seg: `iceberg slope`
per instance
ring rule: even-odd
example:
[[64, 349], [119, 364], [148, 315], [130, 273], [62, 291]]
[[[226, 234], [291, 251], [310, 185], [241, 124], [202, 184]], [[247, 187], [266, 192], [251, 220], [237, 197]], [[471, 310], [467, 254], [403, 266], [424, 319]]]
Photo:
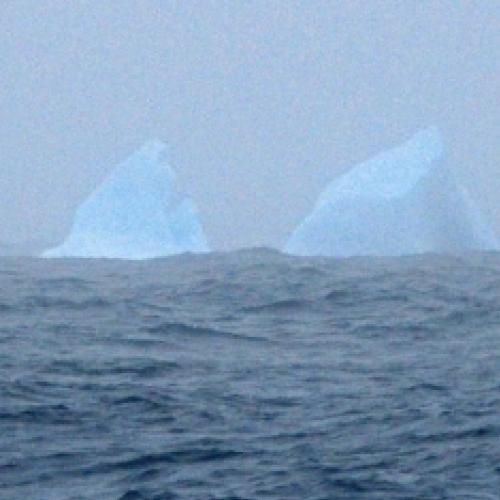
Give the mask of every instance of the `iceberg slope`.
[[124, 162], [116, 167], [104, 181], [77, 210], [71, 232], [61, 246], [46, 251], [43, 255], [47, 257], [98, 257], [137, 259], [160, 257], [185, 252], [202, 252], [208, 250], [207, 242], [199, 220], [196, 206], [192, 201], [177, 190], [174, 172], [162, 159], [166, 149], [165, 145], [159, 141], [152, 141], [147, 143]]
[[373, 158], [360, 164], [330, 184], [320, 197], [312, 212], [296, 229], [285, 246], [285, 251], [299, 255], [351, 256], [362, 255], [393, 256], [429, 252], [452, 253], [474, 250], [498, 249], [499, 245], [496, 237], [465, 188], [455, 180], [444, 160], [444, 150], [439, 131], [434, 126], [418, 133], [399, 147], [380, 153]]

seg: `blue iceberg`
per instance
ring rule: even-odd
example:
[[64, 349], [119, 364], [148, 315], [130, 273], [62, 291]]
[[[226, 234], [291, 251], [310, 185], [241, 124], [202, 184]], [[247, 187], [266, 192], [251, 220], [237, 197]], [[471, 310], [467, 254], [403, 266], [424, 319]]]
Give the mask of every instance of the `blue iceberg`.
[[310, 215], [295, 229], [284, 249], [289, 253], [300, 255], [318, 255], [343, 257], [364, 255], [393, 256], [431, 252], [442, 253], [457, 253], [473, 250], [493, 250], [499, 248], [498, 240], [466, 189], [454, 177], [445, 160], [443, 143], [438, 128], [432, 127], [419, 132], [401, 146], [381, 153], [355, 167], [344, 175], [333, 181], [321, 195]]
[[164, 160], [166, 147], [161, 141], [150, 141], [125, 161], [116, 167], [100, 186], [88, 198], [77, 210], [71, 232], [63, 244], [44, 253], [44, 257], [76, 257], [141, 259], [167, 256], [184, 252], [203, 252], [208, 251], [207, 241], [200, 223], [197, 209], [193, 201], [178, 190], [174, 172]]

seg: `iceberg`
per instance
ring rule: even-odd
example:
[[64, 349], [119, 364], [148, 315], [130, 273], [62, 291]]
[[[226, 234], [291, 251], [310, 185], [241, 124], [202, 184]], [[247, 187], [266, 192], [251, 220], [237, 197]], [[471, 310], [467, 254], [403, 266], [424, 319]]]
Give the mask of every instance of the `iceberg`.
[[445, 151], [440, 133], [436, 127], [430, 127], [417, 133], [404, 144], [379, 154], [369, 160], [358, 165], [331, 183], [321, 195], [311, 213], [294, 231], [285, 246], [285, 252], [298, 255], [317, 255], [342, 257], [355, 256], [396, 256], [429, 252], [442, 253], [458, 253], [473, 250], [496, 250], [500, 247], [496, 236], [465, 187], [458, 182], [445, 160]]
[[76, 212], [71, 232], [62, 245], [44, 252], [43, 257], [76, 257], [142, 259], [167, 256], [184, 252], [203, 252], [208, 251], [207, 241], [200, 222], [197, 209], [193, 201], [179, 191], [174, 173], [164, 159], [166, 147], [162, 142], [154, 140], [147, 143], [121, 164], [117, 166], [98, 188], [80, 205]]

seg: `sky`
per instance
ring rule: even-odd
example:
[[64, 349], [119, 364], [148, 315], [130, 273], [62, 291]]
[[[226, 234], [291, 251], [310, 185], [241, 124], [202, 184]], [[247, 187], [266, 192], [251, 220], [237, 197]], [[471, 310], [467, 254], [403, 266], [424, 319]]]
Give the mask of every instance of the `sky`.
[[250, 246], [280, 247], [310, 209], [326, 184], [361, 160], [403, 141], [420, 128], [437, 124], [445, 136], [449, 161], [500, 233], [500, 2], [493, 0], [347, 0], [217, 1], [111, 0], [104, 2], [73, 0], [2, 0], [0, 23], [0, 242], [39, 241], [47, 245], [58, 243], [69, 229], [75, 209], [116, 164], [153, 136], [169, 144], [171, 162], [186, 192], [197, 201], [211, 247], [224, 250]]

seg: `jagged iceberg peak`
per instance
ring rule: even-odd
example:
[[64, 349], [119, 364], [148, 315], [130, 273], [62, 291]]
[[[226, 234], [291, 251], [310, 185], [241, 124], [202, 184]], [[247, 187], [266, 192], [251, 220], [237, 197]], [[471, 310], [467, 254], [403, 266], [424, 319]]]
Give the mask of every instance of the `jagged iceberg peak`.
[[129, 182], [148, 182], [153, 183], [161, 176], [161, 180], [168, 179], [169, 185], [173, 186], [176, 181], [174, 172], [168, 162], [168, 148], [166, 144], [157, 139], [151, 139], [145, 143], [128, 157], [126, 160], [119, 164], [109, 173], [107, 178], [101, 186], [104, 187], [112, 182], [119, 182], [123, 183], [125, 179]]
[[380, 153], [371, 159], [361, 163], [331, 183], [320, 196], [312, 212], [296, 229], [285, 246], [285, 250], [292, 254], [343, 256], [366, 255], [401, 255], [428, 252], [460, 252], [478, 249], [498, 249], [499, 245], [496, 237], [465, 188], [457, 182], [446, 162], [443, 140], [437, 127], [432, 127], [420, 131], [401, 145]]
[[403, 144], [392, 149], [380, 153], [371, 159], [356, 166], [331, 184], [327, 190], [320, 196], [318, 204], [329, 203], [334, 199], [358, 196], [366, 197], [368, 196], [389, 198], [401, 196], [413, 189], [417, 182], [432, 169], [443, 155], [444, 149], [441, 135], [436, 127], [432, 127], [420, 131]]
[[137, 259], [160, 257], [185, 252], [203, 252], [209, 250], [195, 203], [178, 189], [174, 172], [165, 160], [167, 151], [166, 145], [159, 140], [150, 140], [123, 162], [113, 169], [104, 181], [77, 209], [71, 232], [61, 246], [45, 252], [46, 257], [98, 257]]

